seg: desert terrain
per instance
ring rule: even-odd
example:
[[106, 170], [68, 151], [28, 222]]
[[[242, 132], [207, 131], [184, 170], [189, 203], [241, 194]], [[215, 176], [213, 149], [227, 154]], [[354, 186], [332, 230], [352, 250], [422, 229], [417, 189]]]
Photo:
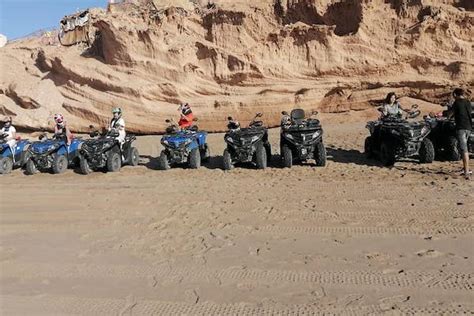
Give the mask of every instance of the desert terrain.
[[[363, 122], [341, 123], [325, 123], [328, 165], [322, 169], [307, 163], [290, 169], [279, 169], [276, 156], [274, 167], [261, 171], [251, 167], [243, 167], [227, 172], [221, 171], [221, 155], [224, 148], [223, 134], [209, 135], [213, 157], [208, 165], [198, 170], [178, 169], [157, 172], [155, 158], [160, 151], [159, 136], [140, 136], [137, 142], [142, 158], [139, 167], [125, 167], [117, 174], [98, 173], [83, 176], [70, 169], [63, 175], [41, 174], [26, 176], [19, 170], [1, 178], [0, 245], [0, 305], [3, 315], [135, 315], [158, 314], [168, 315], [357, 314], [424, 314], [451, 315], [474, 313], [474, 185], [458, 175], [460, 163], [440, 162], [425, 165], [409, 160], [399, 162], [392, 168], [381, 167], [377, 162], [366, 160], [361, 152], [366, 132]], [[276, 155], [278, 147], [278, 129], [269, 132]]]

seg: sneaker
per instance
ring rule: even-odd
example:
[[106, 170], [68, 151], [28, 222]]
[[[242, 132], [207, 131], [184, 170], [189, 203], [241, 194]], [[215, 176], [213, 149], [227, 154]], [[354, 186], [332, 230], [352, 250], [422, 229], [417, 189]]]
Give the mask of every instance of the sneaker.
[[473, 173], [472, 171], [468, 171], [467, 173], [463, 170], [461, 170], [460, 173], [461, 176], [469, 176], [473, 174]]

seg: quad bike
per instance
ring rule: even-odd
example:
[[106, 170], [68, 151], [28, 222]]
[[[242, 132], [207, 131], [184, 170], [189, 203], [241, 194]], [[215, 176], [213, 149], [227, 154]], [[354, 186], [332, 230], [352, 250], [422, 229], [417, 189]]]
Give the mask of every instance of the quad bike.
[[[448, 160], [453, 161], [459, 161], [461, 158], [461, 154], [456, 133], [456, 124], [454, 120], [447, 117], [448, 111], [444, 111], [436, 115], [431, 112], [429, 116], [425, 116], [425, 122], [431, 126], [431, 132], [429, 137], [435, 147], [436, 156], [443, 157]], [[474, 153], [474, 132], [472, 132], [468, 140], [468, 149], [470, 153]], [[443, 104], [443, 106], [447, 106], [447, 104]]]
[[[306, 119], [304, 110], [299, 109], [292, 110], [287, 123], [281, 126], [280, 149], [280, 153], [284, 167], [291, 168], [294, 161], [305, 161], [309, 159], [314, 159], [317, 166], [325, 166], [326, 162], [326, 150], [323, 143], [323, 130], [319, 120], [314, 118], [310, 118]], [[284, 110], [283, 115], [289, 115]], [[313, 116], [317, 114], [317, 112], [313, 112]]]
[[[94, 171], [104, 168], [109, 172], [116, 172], [120, 170], [122, 166], [126, 165], [137, 166], [139, 162], [139, 151], [131, 145], [136, 140], [136, 136], [130, 134], [126, 134], [125, 141], [122, 146], [117, 138], [119, 135], [118, 131], [114, 130], [108, 131], [104, 129], [102, 132], [94, 131], [90, 133], [90, 139], [85, 140], [80, 150], [80, 170], [82, 174], [89, 174]], [[93, 125], [89, 127], [93, 130]]]
[[26, 156], [26, 172], [28, 175], [32, 175], [38, 172], [38, 170], [44, 171], [42, 170], [52, 169], [53, 173], [57, 174], [65, 172], [68, 167], [78, 166], [79, 158], [79, 151], [82, 145], [83, 140], [79, 138], [74, 138], [69, 146], [67, 143], [67, 137], [63, 134], [55, 134], [52, 138], [48, 138], [46, 132], [39, 137], [39, 141], [33, 142], [28, 149]]
[[173, 120], [166, 120], [169, 126], [166, 130], [166, 134], [162, 137], [161, 142], [164, 148], [158, 159], [158, 168], [161, 170], [167, 170], [176, 165], [183, 164], [187, 164], [192, 169], [196, 169], [200, 168], [202, 163], [207, 162], [210, 158], [210, 149], [207, 143], [207, 132], [199, 131], [199, 128], [195, 125], [181, 130]]
[[370, 136], [365, 139], [365, 154], [367, 158], [371, 158], [378, 157], [385, 166], [391, 166], [395, 163], [397, 159], [413, 157], [417, 156], [421, 163], [432, 163], [435, 157], [434, 145], [428, 137], [431, 131], [430, 125], [423, 121], [419, 122], [408, 121], [408, 119], [417, 118], [420, 114], [415, 104], [405, 118], [399, 117], [381, 117], [380, 120], [368, 122], [366, 127], [370, 132]]
[[10, 147], [5, 140], [5, 135], [0, 135], [0, 174], [7, 174], [11, 172], [15, 168], [20, 168], [24, 166], [26, 162], [27, 153], [30, 145], [30, 141], [18, 139], [13, 149]]
[[225, 134], [224, 139], [227, 144], [227, 147], [224, 151], [223, 156], [224, 170], [229, 170], [233, 168], [236, 163], [254, 163], [258, 169], [265, 169], [268, 165], [271, 159], [271, 146], [268, 140], [268, 130], [263, 126], [263, 122], [259, 119], [263, 114], [258, 112], [247, 128], [240, 128], [240, 124], [236, 123], [235, 122], [232, 117], [228, 117], [229, 124], [228, 125], [229, 131]]

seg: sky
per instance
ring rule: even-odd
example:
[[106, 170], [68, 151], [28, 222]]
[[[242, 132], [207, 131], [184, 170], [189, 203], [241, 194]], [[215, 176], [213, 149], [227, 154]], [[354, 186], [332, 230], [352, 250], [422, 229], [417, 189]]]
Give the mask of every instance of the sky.
[[4, 35], [9, 39], [15, 39], [32, 33], [42, 29], [57, 28], [62, 17], [74, 13], [78, 10], [86, 9], [90, 7], [106, 7], [108, 0], [0, 0], [0, 33]]

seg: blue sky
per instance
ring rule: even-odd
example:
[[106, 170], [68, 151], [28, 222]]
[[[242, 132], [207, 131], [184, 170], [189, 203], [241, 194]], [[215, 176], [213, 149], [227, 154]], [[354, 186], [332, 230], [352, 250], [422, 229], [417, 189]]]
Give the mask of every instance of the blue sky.
[[74, 13], [77, 9], [85, 9], [91, 7], [106, 7], [108, 0], [0, 0], [0, 33], [6, 35], [8, 39], [13, 39], [24, 36], [41, 29], [56, 27], [63, 16]]

